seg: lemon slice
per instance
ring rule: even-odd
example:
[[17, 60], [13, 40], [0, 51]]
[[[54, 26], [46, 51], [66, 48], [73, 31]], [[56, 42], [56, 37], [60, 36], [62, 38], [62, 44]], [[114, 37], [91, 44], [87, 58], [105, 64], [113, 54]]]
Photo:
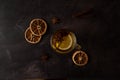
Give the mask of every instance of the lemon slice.
[[26, 41], [30, 43], [34, 44], [38, 43], [41, 39], [41, 35], [39, 36], [37, 36], [32, 33], [30, 28], [28, 27], [25, 31], [25, 33], [24, 33]]
[[30, 23], [30, 28], [33, 34], [39, 36], [45, 34], [45, 33], [47, 29], [47, 24], [45, 20], [36, 18], [37, 19], [33, 19]]
[[58, 48], [61, 50], [67, 50], [71, 48], [73, 41], [72, 37], [70, 36], [72, 35], [68, 35], [64, 37], [63, 36], [63, 41], [62, 42], [58, 44]]
[[78, 66], [83, 66], [87, 64], [88, 62], [88, 56], [84, 51], [78, 50], [80, 51], [75, 51], [73, 54], [72, 59], [74, 63]]

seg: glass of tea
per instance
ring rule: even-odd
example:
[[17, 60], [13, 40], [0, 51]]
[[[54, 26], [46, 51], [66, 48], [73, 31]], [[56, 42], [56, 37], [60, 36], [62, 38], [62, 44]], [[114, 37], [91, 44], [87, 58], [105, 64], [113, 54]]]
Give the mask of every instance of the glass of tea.
[[56, 52], [61, 53], [68, 53], [73, 50], [73, 49], [77, 47], [78, 49], [80, 47], [77, 43], [76, 37], [74, 33], [66, 29], [60, 29], [56, 31], [51, 37], [50, 42], [51, 46]]

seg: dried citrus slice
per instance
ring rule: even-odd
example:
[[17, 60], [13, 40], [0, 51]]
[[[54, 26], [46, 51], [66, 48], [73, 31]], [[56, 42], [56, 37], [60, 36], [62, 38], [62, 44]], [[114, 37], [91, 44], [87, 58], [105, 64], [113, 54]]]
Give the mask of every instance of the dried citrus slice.
[[73, 54], [72, 59], [75, 64], [79, 66], [83, 66], [87, 64], [88, 60], [88, 58], [87, 54], [83, 51], [79, 51], [81, 50], [77, 51]]
[[32, 33], [33, 31], [33, 34], [38, 36], [42, 35], [46, 32], [47, 28], [47, 23], [42, 19], [34, 19], [30, 22], [30, 26]]
[[25, 37], [26, 41], [30, 43], [35, 44], [39, 42], [41, 38], [41, 34], [40, 36], [37, 36], [32, 33], [30, 28], [28, 27], [25, 32]]
[[50, 43], [51, 41], [51, 45], [54, 50], [60, 53], [67, 53], [71, 51], [75, 48], [76, 42], [76, 38], [74, 34], [74, 33], [71, 32], [65, 29], [59, 29], [61, 30], [57, 30], [52, 36], [51, 39]]

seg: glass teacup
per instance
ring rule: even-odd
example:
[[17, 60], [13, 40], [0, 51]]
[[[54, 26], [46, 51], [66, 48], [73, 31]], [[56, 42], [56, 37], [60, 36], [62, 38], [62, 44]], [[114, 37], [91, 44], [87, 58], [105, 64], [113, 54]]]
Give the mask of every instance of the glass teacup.
[[50, 40], [51, 47], [57, 52], [60, 53], [69, 53], [71, 51], [76, 48], [80, 48], [80, 47], [77, 43], [76, 37], [74, 33], [66, 29], [60, 29], [56, 31], [52, 36]]

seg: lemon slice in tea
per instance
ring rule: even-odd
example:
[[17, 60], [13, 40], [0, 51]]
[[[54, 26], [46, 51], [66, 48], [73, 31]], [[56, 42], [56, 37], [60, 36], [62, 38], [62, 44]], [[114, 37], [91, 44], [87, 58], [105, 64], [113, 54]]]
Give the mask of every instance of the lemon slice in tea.
[[69, 49], [72, 45], [73, 40], [72, 39], [71, 35], [66, 35], [68, 36], [63, 37], [63, 41], [59, 44], [58, 48], [61, 50], [65, 50]]

